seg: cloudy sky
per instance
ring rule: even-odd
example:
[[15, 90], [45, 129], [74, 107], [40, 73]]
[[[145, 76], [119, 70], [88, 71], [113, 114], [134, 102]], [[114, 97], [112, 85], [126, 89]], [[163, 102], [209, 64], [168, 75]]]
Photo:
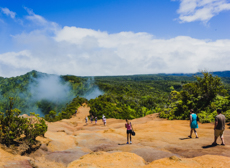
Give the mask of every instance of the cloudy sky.
[[216, 71], [230, 70], [230, 0], [113, 0], [41, 0], [37, 1], [19, 0], [0, 0], [0, 76], [7, 77], [22, 75], [32, 70], [61, 75], [70, 74], [79, 76], [110, 75], [153, 74], [158, 73], [193, 73], [201, 70]]

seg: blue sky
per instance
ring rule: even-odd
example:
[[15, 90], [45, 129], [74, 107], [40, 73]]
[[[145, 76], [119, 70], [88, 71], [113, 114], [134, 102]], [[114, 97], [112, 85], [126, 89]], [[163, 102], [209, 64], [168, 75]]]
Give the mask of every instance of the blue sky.
[[51, 1], [1, 0], [0, 6], [0, 76], [6, 77], [20, 75], [34, 69], [40, 71], [48, 73], [65, 74], [71, 74], [80, 76], [105, 75], [122, 75], [141, 74], [164, 73], [188, 73], [203, 70], [215, 71], [220, 70], [229, 70], [230, 44], [230, 0], [224, 0], [131, 0], [69, 0], [63, 1], [59, 0]]

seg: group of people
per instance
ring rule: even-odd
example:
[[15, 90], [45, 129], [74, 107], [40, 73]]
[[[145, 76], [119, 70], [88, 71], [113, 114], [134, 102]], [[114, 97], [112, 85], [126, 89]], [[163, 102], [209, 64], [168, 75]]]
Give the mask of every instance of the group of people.
[[[222, 112], [221, 109], [217, 109], [217, 114], [219, 114], [215, 116], [214, 133], [214, 142], [212, 144], [213, 146], [217, 145], [217, 140], [219, 136], [221, 140], [222, 141], [221, 145], [225, 146], [224, 138], [223, 134], [225, 129], [225, 120], [226, 122], [225, 116], [220, 112]], [[190, 135], [187, 137], [192, 138], [192, 133], [194, 132], [196, 136], [196, 138], [199, 138], [196, 130], [198, 127], [198, 116], [195, 114], [193, 109], [191, 109], [190, 112], [190, 126], [191, 128]]]
[[[95, 118], [92, 114], [90, 118], [91, 124], [93, 123], [93, 120], [95, 120], [95, 124], [97, 124], [97, 121], [98, 119], [96, 115]], [[103, 114], [102, 119], [102, 120], [104, 124], [105, 127], [106, 125], [106, 118]], [[85, 120], [86, 126], [88, 123], [88, 115], [87, 117], [86, 115]]]
[[[97, 124], [97, 119], [98, 121], [97, 116], [93, 117], [95, 116], [91, 116], [90, 119], [92, 125], [94, 118], [95, 120], [95, 124]], [[87, 117], [86, 115], [85, 120], [86, 126], [88, 123], [88, 115]]]
[[[214, 141], [212, 144], [213, 146], [217, 145], [217, 140], [219, 136], [222, 142], [221, 145], [225, 145], [224, 138], [223, 134], [225, 129], [225, 120], [226, 122], [225, 116], [220, 112], [222, 112], [221, 109], [217, 109], [217, 114], [215, 118], [214, 131]], [[197, 115], [195, 113], [193, 109], [191, 109], [190, 112], [190, 123], [189, 125], [191, 129], [190, 133], [191, 134], [187, 137], [192, 138], [193, 131], [197, 139], [198, 137], [199, 139], [197, 131], [196, 129], [198, 129], [198, 123], [199, 119]], [[125, 127], [127, 130], [126, 129], [127, 137], [127, 144], [132, 144], [132, 135], [134, 131], [132, 126], [131, 122], [128, 121], [128, 119], [126, 119]], [[95, 119], [95, 124], [97, 124], [97, 116], [91, 116], [90, 119], [91, 123], [93, 123], [93, 119]], [[106, 125], [106, 118], [103, 114], [102, 116], [102, 120], [104, 124], [105, 127]], [[88, 123], [88, 117], [86, 115], [85, 121], [87, 125]]]
[[[223, 134], [224, 134], [225, 127], [225, 123], [226, 119], [224, 115], [222, 113], [221, 109], [217, 109], [217, 115], [215, 116], [214, 133], [214, 142], [211, 144], [214, 146], [218, 145], [217, 144], [217, 140], [219, 136], [221, 140], [222, 141], [221, 145], [225, 146], [224, 138]], [[191, 109], [190, 112], [190, 122], [189, 126], [191, 127], [190, 135], [187, 137], [192, 138], [193, 131], [197, 139], [198, 138], [199, 138], [196, 130], [198, 127], [198, 123], [199, 119], [197, 115], [195, 114], [193, 109]], [[133, 128], [131, 122], [127, 121], [129, 120], [127, 118], [126, 121], [125, 127], [127, 130], [127, 144], [132, 144], [131, 137], [131, 136], [133, 132]]]

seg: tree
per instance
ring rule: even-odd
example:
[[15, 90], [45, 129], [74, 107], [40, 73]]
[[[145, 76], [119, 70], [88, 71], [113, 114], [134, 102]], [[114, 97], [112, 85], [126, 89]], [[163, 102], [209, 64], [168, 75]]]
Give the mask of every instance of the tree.
[[[38, 136], [43, 136], [44, 134], [47, 130], [47, 126], [45, 123], [44, 119], [38, 117], [38, 115], [35, 115], [34, 118], [28, 119], [20, 116], [18, 115], [22, 112], [21, 111], [17, 109], [13, 109], [14, 102], [15, 98], [10, 97], [9, 100], [10, 101], [9, 110], [6, 110], [5, 115], [3, 114], [5, 113], [0, 113], [0, 143], [4, 144], [8, 146], [15, 143], [16, 141], [20, 141], [23, 139], [24, 142], [31, 147], [31, 145], [35, 144], [36, 140], [34, 139]], [[24, 140], [22, 135], [25, 135]]]
[[[212, 102], [216, 101], [216, 99], [218, 95], [223, 95], [221, 96], [227, 95], [227, 92], [221, 80], [218, 76], [214, 76], [210, 73], [206, 72], [202, 72], [203, 77], [199, 76], [195, 76], [195, 77], [197, 81], [183, 85], [182, 90], [179, 92], [175, 91], [171, 91], [171, 94], [169, 102], [170, 102], [170, 108], [166, 111], [168, 112], [163, 111], [161, 115], [163, 117], [169, 118], [184, 119], [188, 119], [189, 115], [189, 109], [193, 109], [197, 111], [198, 112], [202, 112], [202, 115], [207, 112], [207, 114], [212, 113], [215, 108], [214, 104]], [[210, 119], [207, 121], [211, 121]], [[212, 115], [211, 118], [213, 118]]]

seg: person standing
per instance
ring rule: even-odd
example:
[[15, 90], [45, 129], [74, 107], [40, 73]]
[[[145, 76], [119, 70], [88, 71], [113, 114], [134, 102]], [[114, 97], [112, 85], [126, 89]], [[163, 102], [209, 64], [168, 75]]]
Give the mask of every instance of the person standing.
[[87, 126], [88, 118], [86, 115], [85, 122]]
[[197, 133], [196, 128], [198, 128], [197, 117], [197, 115], [195, 114], [193, 109], [191, 109], [190, 112], [190, 128], [191, 126], [190, 136], [187, 137], [192, 138], [192, 136], [193, 130], [196, 136], [197, 139], [198, 137]]
[[226, 119], [224, 115], [222, 114], [221, 113], [221, 109], [217, 109], [218, 116], [217, 114], [215, 118], [214, 131], [214, 143], [213, 141], [212, 145], [217, 145], [217, 142], [216, 142], [219, 135], [222, 142], [221, 145], [225, 146], [223, 145], [225, 145], [224, 141], [224, 137], [223, 135], [225, 128], [225, 123]]
[[106, 117], [104, 116], [102, 120], [103, 120], [104, 126], [106, 126]]
[[[125, 128], [127, 128], [127, 144], [130, 144], [128, 143], [132, 144], [131, 138], [133, 127], [132, 129], [131, 121], [130, 124], [127, 118], [126, 121]], [[129, 140], [130, 140], [130, 141], [129, 142]]]
[[95, 117], [92, 116], [90, 117], [91, 123], [92, 125], [93, 119]]
[[97, 124], [97, 116], [95, 116], [95, 124]]

